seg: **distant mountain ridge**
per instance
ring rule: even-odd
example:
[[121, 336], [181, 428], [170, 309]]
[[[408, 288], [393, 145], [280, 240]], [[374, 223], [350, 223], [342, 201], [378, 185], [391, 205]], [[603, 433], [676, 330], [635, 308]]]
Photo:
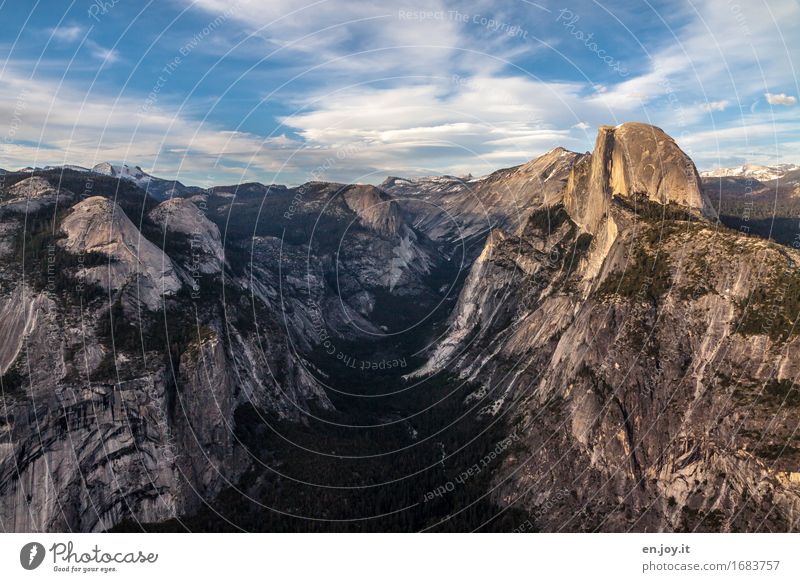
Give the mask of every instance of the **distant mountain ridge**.
[[[187, 193], [196, 193], [206, 189], [198, 186], [187, 186], [178, 181], [158, 177], [147, 173], [139, 165], [119, 164], [101, 162], [90, 168], [75, 165], [45, 166], [41, 168], [26, 167], [15, 171], [20, 172], [52, 171], [62, 169], [83, 172], [89, 172], [129, 180], [146, 190], [150, 185], [151, 195], [160, 198], [170, 195], [182, 195]], [[558, 146], [526, 164], [506, 169], [501, 169], [487, 176], [477, 177], [470, 175], [462, 177], [443, 174], [416, 178], [393, 176], [388, 177], [378, 186], [390, 192], [414, 191], [442, 195], [455, 186], [465, 188], [470, 184], [476, 185], [498, 175], [514, 170], [524, 172], [526, 166], [535, 162], [541, 163], [555, 154], [560, 156], [576, 154]], [[796, 184], [800, 178], [800, 165], [792, 163], [765, 165], [747, 163], [738, 166], [722, 167], [701, 171], [697, 174], [703, 179], [720, 178], [751, 178], [760, 184], [777, 180], [786, 183]], [[0, 173], [16, 173], [1, 168]], [[254, 181], [253, 185], [261, 187], [266, 185]], [[229, 186], [215, 186], [211, 188], [232, 188]], [[286, 187], [272, 184], [272, 188]], [[244, 183], [236, 187], [244, 188]]]
[[768, 166], [747, 163], [739, 166], [719, 168], [700, 172], [701, 177], [707, 178], [722, 177], [739, 177], [752, 178], [763, 181], [777, 180], [787, 175], [788, 173], [800, 170], [800, 165], [790, 163], [786, 163]]
[[75, 165], [47, 166], [40, 168], [26, 167], [14, 173], [26, 173], [49, 172], [64, 170], [106, 176], [128, 181], [137, 185], [158, 200], [164, 200], [171, 197], [189, 195], [201, 192], [204, 188], [193, 186], [187, 186], [179, 181], [160, 178], [147, 173], [139, 166], [131, 166], [127, 164], [116, 165], [108, 162], [102, 162], [90, 168]]

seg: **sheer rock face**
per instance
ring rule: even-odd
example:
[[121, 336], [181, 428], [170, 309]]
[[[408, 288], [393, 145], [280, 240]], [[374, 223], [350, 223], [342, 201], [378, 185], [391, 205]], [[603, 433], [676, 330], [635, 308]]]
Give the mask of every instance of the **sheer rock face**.
[[[143, 520], [167, 519], [175, 514], [177, 499], [170, 487], [178, 477], [167, 453], [169, 435], [162, 429], [164, 384], [154, 378], [144, 377], [117, 385], [100, 383], [77, 390], [61, 386], [49, 395], [42, 395], [35, 407], [12, 405], [4, 415], [0, 431], [3, 437], [3, 453], [0, 457], [0, 521], [5, 531], [101, 531], [132, 514]], [[124, 418], [128, 429], [119, 423]]]
[[378, 188], [368, 185], [353, 185], [344, 190], [342, 195], [348, 207], [358, 216], [361, 223], [368, 228], [383, 235], [396, 236], [402, 224], [401, 212], [396, 202], [389, 196]]
[[382, 185], [412, 217], [414, 225], [434, 241], [451, 245], [460, 249], [460, 245], [476, 242], [477, 246], [470, 260], [479, 254], [484, 239], [493, 228], [501, 228], [513, 232], [525, 224], [527, 216], [542, 204], [556, 204], [560, 202], [571, 167], [582, 155], [559, 147], [522, 165], [497, 171], [480, 178], [459, 178], [447, 176], [415, 179], [389, 178]]
[[[228, 345], [211, 321], [172, 365], [158, 352], [148, 352], [146, 360], [121, 349], [114, 355], [114, 369], [109, 376], [98, 375], [97, 365], [83, 355], [94, 350], [109, 353], [92, 332], [94, 313], [87, 310], [80, 318], [51, 306], [39, 305], [36, 319], [29, 327], [18, 359], [20, 370], [32, 370], [16, 393], [6, 389], [0, 420], [0, 521], [3, 531], [103, 531], [126, 519], [155, 523], [191, 513], [237, 479], [248, 466], [248, 458], [235, 441], [235, 410], [244, 403], [256, 403], [282, 417], [296, 420], [310, 401], [323, 409], [331, 405], [282, 343], [264, 351], [257, 338], [245, 336], [229, 323], [226, 330]], [[4, 333], [6, 321], [0, 320], [0, 333]], [[276, 377], [286, 375], [279, 387]], [[40, 296], [29, 300], [41, 304]]]
[[[0, 531], [103, 531], [125, 520], [159, 522], [190, 513], [240, 477], [249, 462], [235, 442], [236, 409], [251, 402], [278, 418], [297, 421], [309, 407], [332, 408], [326, 395], [288, 344], [275, 315], [255, 298], [243, 305], [237, 293], [245, 295], [232, 276], [226, 289], [236, 300], [210, 294], [190, 300], [181, 292], [172, 259], [144, 237], [113, 201], [99, 197], [79, 201], [56, 192], [70, 209], [54, 214], [37, 236], [47, 235], [55, 227], [53, 251], [26, 255], [28, 260], [57, 258], [56, 267], [78, 287], [81, 282], [98, 282], [103, 292], [87, 286], [79, 301], [60, 287], [21, 278], [22, 266], [18, 253], [27, 213], [3, 213], [0, 242], [5, 248], [0, 274]], [[177, 202], [178, 228], [169, 232], [184, 243], [191, 236], [183, 231], [203, 228], [207, 241], [218, 241], [217, 229], [191, 213], [192, 207]], [[263, 335], [257, 336], [247, 318], [258, 305], [258, 327]], [[158, 207], [147, 229], [154, 230], [167, 207]], [[3, 193], [6, 197], [31, 185], [26, 179]], [[274, 288], [263, 291], [276, 296]]]
[[225, 255], [218, 227], [206, 217], [203, 211], [191, 201], [183, 198], [172, 198], [160, 204], [150, 212], [150, 218], [168, 232], [179, 233], [187, 236], [189, 241], [189, 249], [183, 261], [184, 268], [191, 272], [197, 270], [204, 274], [220, 273], [225, 262]]
[[[408, 288], [418, 291], [420, 286], [419, 282], [429, 273], [434, 263], [433, 253], [407, 223], [403, 211], [397, 201], [381, 189], [368, 185], [354, 185], [344, 189], [341, 195], [346, 205], [357, 216], [359, 223], [368, 231], [362, 232], [348, 228], [340, 246], [338, 271], [356, 273], [360, 284], [365, 290], [347, 294], [352, 297], [369, 295], [369, 288], [381, 287], [400, 292]], [[369, 306], [371, 299], [364, 305], [359, 305], [357, 299], [351, 306], [366, 313], [372, 310]]]
[[592, 236], [591, 248], [586, 258], [585, 278], [589, 279], [598, 273], [616, 237], [618, 229], [610, 212], [611, 200], [606, 183], [607, 164], [605, 158], [608, 146], [608, 136], [600, 130], [593, 154], [582, 159], [572, 168], [563, 197], [565, 207], [572, 220], [584, 231]]
[[700, 177], [692, 161], [662, 129], [647, 124], [632, 122], [613, 127], [604, 125], [599, 129], [592, 155], [573, 165], [563, 197], [565, 206], [572, 219], [587, 232], [593, 235], [593, 248], [588, 258], [590, 267], [586, 272], [587, 278], [597, 274], [614, 241], [618, 228], [609, 212], [615, 195], [633, 203], [642, 198], [663, 205], [677, 205], [691, 212], [710, 217], [717, 216], [703, 191]]
[[177, 276], [171, 259], [152, 243], [143, 237], [137, 228], [116, 204], [104, 197], [94, 196], [83, 201], [73, 207], [71, 213], [60, 225], [67, 238], [61, 243], [66, 250], [74, 254], [99, 253], [109, 258], [108, 264], [84, 269], [79, 273], [80, 278], [99, 285], [107, 290], [118, 290], [130, 284], [137, 285], [137, 297], [149, 309], [157, 309], [165, 296], [172, 295], [180, 289], [181, 283]]
[[625, 123], [617, 127], [604, 126], [599, 129], [594, 155], [595, 163], [592, 173], [592, 190], [604, 191], [608, 195], [621, 195], [629, 197], [644, 195], [650, 200], [662, 204], [674, 203], [713, 216], [711, 205], [703, 193], [701, 180], [693, 162], [677, 145], [674, 140], [659, 128], [641, 123]]
[[714, 212], [707, 198], [703, 193], [701, 179], [692, 161], [662, 129], [641, 123], [626, 123], [615, 127], [603, 126], [599, 129], [592, 155], [573, 166], [564, 197], [564, 203], [571, 217], [591, 234], [607, 219], [609, 207], [614, 196], [621, 196], [634, 201], [638, 196], [663, 205], [672, 203], [708, 216], [714, 217]]
[[[66, 374], [65, 367], [81, 366], [82, 362], [64, 362], [65, 356], [73, 347], [68, 334], [54, 334], [55, 318], [37, 328], [50, 336], [28, 338], [26, 348], [39, 353], [45, 346], [52, 350], [35, 361], [28, 355], [30, 366], [49, 366], [52, 380], [48, 389], [39, 378], [31, 378], [33, 400], [6, 396], [6, 406], [0, 420], [0, 523], [5, 531], [103, 531], [128, 518], [150, 523], [171, 519], [196, 509], [204, 498], [213, 498], [231, 479], [236, 480], [247, 465], [241, 450], [234, 447], [235, 409], [246, 397], [231, 379], [238, 367], [215, 332], [197, 340], [181, 358], [176, 389], [170, 380], [173, 371], [159, 364], [132, 372], [133, 362], [120, 352], [115, 360], [121, 379], [84, 381]], [[88, 345], [96, 341], [90, 336], [79, 339]], [[249, 395], [257, 400], [264, 395]]]
[[[93, 330], [94, 308], [79, 314], [61, 308], [58, 298], [20, 286], [10, 297], [27, 313], [26, 327], [12, 361], [23, 381], [17, 386], [9, 386], [6, 378], [0, 424], [0, 525], [3, 531], [101, 531], [132, 515], [144, 520], [171, 518], [181, 503], [175, 485], [178, 481], [171, 450], [164, 367], [135, 365], [124, 353], [118, 353], [119, 382], [108, 379], [89, 381], [87, 376], [94, 370], [107, 349], [98, 342]], [[4, 310], [0, 317], [0, 335], [13, 332], [14, 319]]]
[[[753, 531], [794, 530], [800, 527], [796, 510], [800, 500], [800, 450], [781, 447], [791, 440], [797, 417], [797, 400], [790, 388], [800, 380], [800, 365], [792, 350], [800, 341], [788, 326], [778, 335], [774, 329], [795, 318], [784, 299], [787, 287], [800, 288], [800, 253], [763, 241], [720, 231], [702, 216], [709, 210], [686, 165], [692, 163], [660, 130], [639, 123], [600, 129], [594, 153], [575, 162], [563, 193], [563, 205], [536, 211], [518, 233], [493, 232], [470, 272], [450, 322], [449, 331], [418, 375], [445, 369], [480, 386], [468, 399], [483, 414], [509, 419], [509, 430], [519, 435], [524, 449], [509, 456], [496, 478], [497, 502], [527, 509], [542, 530], [660, 531], [693, 530]], [[681, 211], [670, 217], [657, 210], [664, 202]], [[742, 323], [754, 317], [765, 320], [762, 326]], [[653, 166], [654, 153], [670, 165]]]
[[48, 297], [44, 294], [32, 293], [21, 285], [4, 297], [0, 298], [0, 320], [4, 324], [0, 330], [0, 374], [4, 374], [19, 355], [23, 345], [23, 338], [35, 329], [42, 310], [47, 308]]

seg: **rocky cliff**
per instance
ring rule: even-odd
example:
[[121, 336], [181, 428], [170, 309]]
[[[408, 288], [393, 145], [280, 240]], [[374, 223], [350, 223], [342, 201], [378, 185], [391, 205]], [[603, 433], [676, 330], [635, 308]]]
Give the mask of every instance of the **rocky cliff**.
[[[199, 207], [191, 200], [183, 198], [172, 198], [160, 204], [150, 212], [149, 217], [164, 230], [163, 234], [165, 238], [173, 234], [180, 236], [188, 237], [189, 247], [184, 257], [184, 268], [190, 271], [197, 270], [206, 274], [219, 273], [224, 269], [225, 255], [218, 226], [208, 219]], [[197, 201], [205, 204], [205, 196], [199, 196]]]
[[468, 260], [474, 260], [491, 228], [500, 227], [513, 231], [526, 222], [527, 215], [541, 205], [559, 203], [572, 166], [582, 156], [559, 147], [523, 165], [501, 170], [480, 178], [437, 177], [417, 179], [389, 178], [380, 186], [396, 198], [398, 203], [409, 213], [415, 225], [453, 254], [464, 253], [463, 246], [476, 245], [475, 249], [467, 252]]
[[60, 227], [66, 237], [58, 242], [65, 250], [74, 255], [84, 255], [88, 253], [96, 253], [107, 258], [105, 264], [80, 269], [75, 276], [82, 281], [98, 284], [107, 291], [118, 291], [130, 285], [136, 288], [135, 294], [144, 306], [152, 310], [158, 307], [163, 296], [176, 294], [181, 285], [170, 257], [143, 236], [118, 205], [103, 196], [93, 196], [75, 205], [61, 223]]
[[417, 376], [446, 368], [482, 386], [468, 398], [479, 403], [482, 414], [497, 416], [521, 435], [522, 447], [507, 458], [494, 483], [498, 503], [527, 509], [542, 529], [556, 531], [693, 530], [769, 531], [797, 529], [799, 450], [791, 443], [797, 426], [799, 397], [795, 323], [800, 311], [788, 294], [800, 291], [800, 255], [794, 251], [729, 231], [713, 221], [692, 163], [661, 130], [640, 124], [625, 124], [615, 128], [601, 127], [593, 153], [574, 164], [560, 205], [540, 208], [517, 235], [493, 232], [471, 272], [450, 322], [450, 331]]
[[[121, 195], [112, 189], [83, 199], [58, 186], [58, 175], [24, 179], [11, 186], [0, 202], [0, 251], [0, 389], [0, 527], [4, 531], [101, 531], [124, 521], [160, 522], [190, 513], [237, 479], [250, 463], [235, 442], [235, 410], [244, 403], [254, 403], [282, 418], [299, 419], [305, 410], [330, 408], [330, 402], [288, 344], [275, 313], [235, 281], [237, 275], [226, 269], [218, 229], [188, 200], [157, 204], [133, 186]], [[207, 266], [194, 275], [185, 261], [195, 238]], [[144, 218], [136, 225], [122, 207]]]

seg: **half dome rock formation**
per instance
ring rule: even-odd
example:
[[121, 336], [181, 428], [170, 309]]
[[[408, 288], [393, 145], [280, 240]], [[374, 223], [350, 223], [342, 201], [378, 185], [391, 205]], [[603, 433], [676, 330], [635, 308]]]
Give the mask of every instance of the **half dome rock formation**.
[[692, 161], [663, 130], [654, 126], [631, 121], [615, 127], [603, 126], [599, 129], [594, 150], [590, 159], [585, 158], [573, 166], [564, 200], [565, 205], [572, 218], [591, 232], [603, 221], [613, 196], [621, 196], [629, 200], [644, 199], [664, 205], [675, 204], [714, 218], [715, 213], [708, 199], [703, 192], [700, 177]]
[[75, 254], [100, 253], [109, 259], [107, 263], [97, 266], [84, 268], [77, 274], [81, 279], [98, 284], [106, 290], [120, 290], [138, 281], [138, 291], [133, 294], [149, 309], [156, 309], [160, 304], [162, 296], [175, 294], [182, 287], [170, 258], [143, 236], [118, 205], [104, 197], [93, 196], [74, 206], [60, 226], [66, 237], [62, 243], [64, 249]]
[[[587, 296], [620, 261], [624, 264], [625, 250], [635, 236], [634, 221], [641, 221], [654, 210], [643, 206], [653, 205], [657, 216], [668, 206], [675, 205], [681, 218], [701, 219], [715, 214], [703, 192], [698, 173], [692, 161], [662, 129], [642, 123], [633, 122], [615, 126], [600, 126], [592, 154], [581, 155], [558, 148], [522, 166], [497, 172], [511, 178], [525, 169], [538, 178], [529, 180], [532, 192], [524, 192], [534, 202], [524, 214], [525, 220], [517, 229], [494, 229], [486, 240], [483, 250], [472, 264], [457, 306], [450, 319], [450, 331], [434, 350], [417, 375], [444, 368], [452, 357], [460, 361], [455, 365], [473, 377], [479, 368], [494, 358], [476, 358], [464, 351], [464, 344], [484, 335], [497, 338], [511, 333], [508, 322], [514, 318], [498, 316], [507, 312], [515, 294], [526, 293], [525, 305], [539, 301], [558, 287], [552, 281], [570, 280], [570, 288], [583, 296]], [[538, 278], [531, 290], [519, 291], [514, 285], [527, 285]], [[558, 181], [549, 184], [543, 173], [558, 177]], [[552, 321], [561, 319], [549, 313], [547, 317]], [[525, 342], [521, 341], [513, 350], [521, 349]]]
[[710, 203], [703, 193], [701, 180], [693, 162], [677, 145], [673, 139], [658, 127], [631, 121], [615, 127], [603, 126], [599, 129], [593, 157], [600, 157], [599, 175], [593, 174], [593, 178], [601, 181], [592, 185], [607, 189], [609, 195], [621, 195], [629, 197], [646, 196], [649, 200], [663, 204], [673, 203], [693, 209], [710, 216], [715, 215]]
[[653, 202], [663, 206], [676, 205], [689, 213], [714, 218], [716, 214], [702, 188], [702, 183], [693, 162], [662, 129], [645, 123], [632, 122], [614, 126], [603, 126], [599, 128], [593, 153], [573, 164], [563, 198], [565, 207], [571, 218], [595, 239], [587, 259], [589, 267], [586, 271], [587, 278], [596, 274], [614, 241], [618, 230], [610, 211], [614, 197], [620, 197], [632, 206], [645, 202]]
[[178, 233], [187, 236], [189, 248], [184, 266], [191, 271], [195, 270], [208, 274], [220, 272], [225, 262], [225, 256], [219, 229], [216, 224], [210, 221], [199, 207], [190, 200], [182, 198], [172, 198], [160, 204], [150, 212], [149, 217], [164, 229], [165, 233]]

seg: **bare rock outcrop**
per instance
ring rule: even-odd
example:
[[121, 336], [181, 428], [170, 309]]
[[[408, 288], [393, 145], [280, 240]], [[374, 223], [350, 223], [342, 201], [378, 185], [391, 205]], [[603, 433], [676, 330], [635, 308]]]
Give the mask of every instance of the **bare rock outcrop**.
[[376, 187], [368, 185], [353, 185], [344, 190], [342, 195], [348, 207], [357, 215], [364, 226], [385, 235], [396, 235], [402, 223], [402, 219], [400, 215], [400, 210], [397, 204], [392, 198]]
[[208, 274], [220, 272], [225, 262], [225, 255], [221, 239], [219, 228], [205, 216], [204, 212], [190, 200], [182, 198], [172, 198], [161, 203], [149, 213], [150, 218], [168, 232], [179, 233], [186, 236], [190, 248], [185, 257], [188, 269]]
[[56, 204], [60, 199], [66, 202], [73, 199], [74, 195], [69, 191], [56, 189], [44, 178], [37, 176], [33, 176], [22, 180], [8, 188], [0, 202], [0, 208], [16, 212], [36, 212], [43, 208]]
[[673, 203], [713, 217], [714, 212], [709, 201], [703, 192], [701, 180], [693, 162], [661, 128], [642, 123], [630, 122], [615, 126], [603, 126], [599, 129], [593, 158], [590, 186], [592, 193], [602, 193], [607, 196], [621, 195], [628, 197], [643, 196], [652, 201], [661, 204]]
[[564, 188], [572, 167], [583, 155], [558, 147], [522, 165], [500, 170], [479, 178], [445, 176], [414, 179], [391, 177], [381, 184], [413, 218], [413, 223], [434, 241], [450, 243], [458, 247], [463, 243], [478, 242], [471, 259], [478, 255], [484, 239], [494, 227], [513, 232], [524, 226], [528, 215], [543, 204], [558, 204], [562, 199]]
[[181, 285], [171, 260], [166, 254], [143, 236], [118, 205], [105, 197], [94, 196], [75, 205], [60, 227], [67, 237], [61, 244], [67, 251], [75, 254], [98, 253], [108, 257], [108, 264], [83, 269], [77, 274], [80, 278], [95, 283], [108, 290], [119, 290], [131, 284], [136, 285], [136, 296], [148, 309], [157, 309], [165, 295], [172, 295], [180, 289]]

